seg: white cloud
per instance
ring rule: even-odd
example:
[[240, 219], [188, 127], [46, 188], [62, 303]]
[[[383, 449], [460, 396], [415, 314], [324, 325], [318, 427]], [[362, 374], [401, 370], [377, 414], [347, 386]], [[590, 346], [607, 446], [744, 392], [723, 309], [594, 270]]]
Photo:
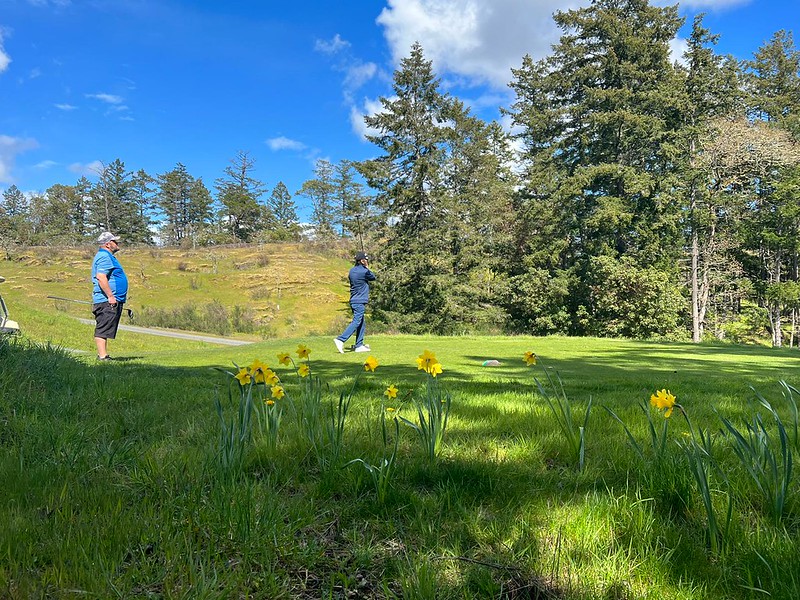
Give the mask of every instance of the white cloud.
[[530, 54], [535, 60], [548, 54], [560, 33], [552, 18], [554, 12], [588, 4], [588, 0], [388, 0], [388, 7], [383, 10], [376, 21], [385, 28], [384, 33], [396, 64], [407, 56], [413, 43], [420, 42], [427, 59], [432, 60], [435, 72], [456, 74], [478, 83], [486, 83], [503, 89], [512, 77], [510, 69], [520, 66], [523, 55]]
[[355, 90], [359, 88], [376, 75], [377, 71], [377, 64], [370, 62], [368, 63], [352, 64], [347, 69], [344, 84], [346, 90]]
[[295, 151], [303, 151], [307, 146], [301, 142], [281, 136], [275, 138], [271, 138], [265, 141], [272, 151], [290, 150]]
[[[459, 78], [462, 84], [488, 83], [497, 89], [505, 89], [512, 77], [511, 68], [519, 67], [524, 55], [529, 54], [535, 60], [550, 54], [552, 44], [557, 42], [561, 34], [551, 16], [556, 12], [589, 6], [590, 0], [387, 0], [387, 5], [376, 20], [384, 29], [384, 34], [396, 65], [408, 55], [413, 42], [419, 42], [427, 59], [433, 61], [434, 72], [445, 78]], [[752, 2], [754, 0], [681, 0], [681, 8], [724, 10]], [[680, 60], [684, 42], [676, 39], [671, 46], [673, 60]], [[676, 0], [654, 0], [657, 5], [674, 5]]]
[[688, 43], [686, 39], [678, 37], [671, 40], [669, 44], [670, 57], [672, 62], [676, 62], [681, 64], [686, 65], [684, 54], [688, 49]]
[[365, 116], [369, 115], [373, 115], [384, 110], [380, 100], [372, 99], [366, 99], [363, 104], [363, 108], [359, 108], [355, 105], [351, 107], [350, 114], [350, 120], [353, 131], [357, 134], [360, 139], [365, 140], [367, 135], [377, 135], [381, 132], [367, 126], [364, 120]]
[[121, 104], [125, 100], [120, 96], [111, 94], [103, 93], [98, 93], [96, 94], [86, 94], [86, 98], [93, 98], [112, 105], [117, 105]]
[[75, 110], [79, 107], [70, 104], [62, 103], [64, 104], [59, 103], [58, 104], [54, 104], [54, 106], [60, 110], [65, 111], [70, 111]]
[[96, 160], [89, 163], [78, 163], [78, 162], [70, 164], [68, 170], [74, 173], [83, 176], [96, 177], [100, 175], [104, 168], [102, 161]]
[[364, 63], [361, 59], [354, 57], [350, 50], [351, 46], [350, 42], [343, 39], [337, 33], [331, 41], [316, 40], [315, 50], [329, 56], [335, 61], [333, 68], [337, 71], [344, 73], [344, 78], [342, 84], [345, 103], [351, 106], [354, 102], [353, 97], [355, 92], [378, 74], [378, 68], [376, 64], [371, 62]]
[[16, 156], [24, 152], [38, 147], [38, 142], [32, 138], [21, 138], [4, 135], [0, 135], [0, 182], [5, 183], [13, 183], [12, 171], [15, 163]]
[[37, 68], [32, 69], [29, 74], [29, 78], [31, 79], [35, 79], [41, 76], [41, 69]]
[[347, 41], [342, 39], [338, 33], [329, 41], [316, 39], [315, 46], [315, 50], [328, 54], [334, 54], [346, 48], [349, 48], [351, 44]]
[[3, 41], [3, 29], [4, 28], [0, 27], [0, 73], [4, 72], [8, 67], [11, 62], [11, 58], [6, 52], [4, 48]]
[[34, 168], [40, 170], [45, 170], [58, 165], [58, 163], [54, 161], [50, 160], [44, 160], [34, 165]]

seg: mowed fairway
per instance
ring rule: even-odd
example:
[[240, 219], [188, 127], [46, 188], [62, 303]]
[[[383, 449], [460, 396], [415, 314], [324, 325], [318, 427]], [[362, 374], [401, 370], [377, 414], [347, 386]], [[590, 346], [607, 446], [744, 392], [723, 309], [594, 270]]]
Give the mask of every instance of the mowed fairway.
[[[131, 349], [118, 339], [120, 361], [106, 364], [41, 345], [0, 344], [0, 482], [0, 596], [12, 598], [693, 598], [797, 598], [800, 594], [797, 479], [791, 478], [783, 513], [775, 520], [733, 451], [715, 410], [741, 427], [759, 410], [771, 434], [776, 430], [770, 416], [754, 402], [751, 386], [774, 404], [790, 431], [790, 453], [797, 460], [797, 440], [791, 436], [791, 405], [778, 381], [800, 384], [797, 350], [556, 337], [437, 337], [370, 335], [371, 354], [336, 353], [330, 335], [264, 341], [241, 347], [201, 347], [192, 342], [144, 342]], [[287, 396], [274, 402], [283, 410], [275, 444], [254, 424], [240, 468], [221, 465], [221, 422], [214, 404], [218, 397], [227, 426], [236, 422], [240, 384], [221, 371], [259, 359], [279, 375]], [[414, 361], [425, 349], [434, 352], [444, 371], [434, 380], [450, 394], [450, 416], [438, 456], [431, 462], [412, 426], [398, 422], [399, 442], [384, 498], [380, 501], [371, 473], [357, 458], [376, 469], [393, 450], [396, 414], [419, 423], [411, 391], [425, 389], [427, 376]], [[708, 515], [683, 447], [692, 435], [678, 409], [670, 416], [664, 460], [654, 463], [645, 416], [639, 404], [664, 387], [674, 393], [696, 429], [704, 429], [713, 440], [714, 468], [709, 470], [713, 514], [723, 530], [712, 547]], [[552, 411], [538, 392], [534, 377], [546, 383], [545, 368], [560, 376], [578, 426], [591, 397], [593, 407], [585, 434], [585, 466], [581, 471]], [[308, 381], [319, 377], [319, 429], [342, 423], [341, 455], [330, 465], [330, 446], [314, 448], [309, 434]], [[624, 430], [603, 407], [614, 410], [646, 453], [643, 461], [633, 452]], [[300, 378], [276, 356], [290, 352], [296, 365], [309, 364], [311, 378]], [[358, 379], [346, 417], [338, 409], [339, 395], [350, 391]], [[529, 368], [522, 359], [526, 351], [536, 352], [539, 362]], [[379, 362], [373, 373], [361, 367], [370, 354]], [[295, 354], [301, 343], [311, 350], [308, 362]], [[396, 400], [383, 395], [390, 384], [399, 389]], [[658, 432], [665, 417], [650, 408]], [[481, 366], [489, 358], [501, 365]]]

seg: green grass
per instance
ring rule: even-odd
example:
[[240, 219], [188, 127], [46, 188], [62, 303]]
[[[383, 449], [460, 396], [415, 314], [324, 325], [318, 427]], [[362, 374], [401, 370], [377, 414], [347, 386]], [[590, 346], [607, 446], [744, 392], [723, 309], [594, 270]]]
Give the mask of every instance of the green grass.
[[[431, 463], [412, 428], [401, 425], [398, 455], [387, 498], [379, 503], [369, 472], [359, 464], [322, 473], [300, 425], [286, 412], [274, 452], [256, 438], [240, 472], [223, 472], [218, 464], [219, 424], [213, 398], [226, 402], [230, 381], [220, 370], [262, 359], [278, 372], [295, 402], [301, 395], [289, 368], [278, 366], [276, 354], [309, 345], [312, 373], [331, 386], [324, 407], [348, 390], [366, 354], [337, 354], [329, 336], [264, 341], [241, 347], [199, 347], [196, 343], [127, 336], [117, 342], [122, 361], [106, 364], [39, 344], [0, 344], [0, 597], [253, 598], [651, 598], [668, 599], [797, 598], [800, 594], [799, 485], [792, 481], [784, 517], [776, 524], [741, 469], [713, 409], [739, 425], [755, 411], [753, 386], [788, 418], [778, 381], [798, 384], [797, 352], [787, 349], [566, 338], [369, 336], [379, 369], [361, 376], [346, 421], [341, 464], [360, 457], [375, 465], [383, 454], [379, 414], [389, 404], [411, 421], [417, 417], [411, 402], [388, 402], [382, 393], [390, 383], [404, 393], [425, 383], [413, 360], [426, 348], [435, 353], [445, 369], [440, 381], [452, 395], [452, 408], [440, 455]], [[637, 404], [661, 387], [671, 389], [696, 424], [714, 435], [714, 455], [730, 483], [714, 476], [713, 501], [720, 511], [731, 497], [734, 512], [720, 551], [711, 553], [704, 508], [679, 445], [688, 430], [677, 412], [669, 422], [667, 460], [657, 467], [641, 462], [628, 446], [623, 429], [601, 407], [613, 409], [644, 445], [647, 423]], [[558, 371], [577, 416], [582, 415], [591, 397], [594, 405], [586, 436], [585, 467], [580, 472], [546, 402], [538, 396], [534, 376], [541, 378], [543, 366]], [[526, 368], [521, 356], [530, 349], [540, 357], [540, 364]], [[488, 358], [500, 360], [500, 367], [480, 366]]]

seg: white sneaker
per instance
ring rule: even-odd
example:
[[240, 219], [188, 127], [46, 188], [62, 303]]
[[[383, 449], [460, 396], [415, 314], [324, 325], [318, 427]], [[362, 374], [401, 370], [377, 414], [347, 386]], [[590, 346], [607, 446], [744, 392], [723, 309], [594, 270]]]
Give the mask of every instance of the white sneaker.
[[334, 338], [334, 343], [339, 353], [344, 353], [344, 343], [337, 338]]
[[353, 352], [370, 352], [371, 350], [369, 346], [367, 345], [363, 345], [356, 347]]

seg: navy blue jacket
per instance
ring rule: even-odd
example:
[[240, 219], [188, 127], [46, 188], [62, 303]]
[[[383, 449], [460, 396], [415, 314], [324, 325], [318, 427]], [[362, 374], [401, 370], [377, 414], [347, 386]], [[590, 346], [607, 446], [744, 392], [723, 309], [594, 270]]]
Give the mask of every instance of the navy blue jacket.
[[377, 278], [368, 267], [358, 264], [351, 268], [348, 274], [350, 285], [350, 304], [367, 304], [369, 299], [369, 282], [373, 281]]

